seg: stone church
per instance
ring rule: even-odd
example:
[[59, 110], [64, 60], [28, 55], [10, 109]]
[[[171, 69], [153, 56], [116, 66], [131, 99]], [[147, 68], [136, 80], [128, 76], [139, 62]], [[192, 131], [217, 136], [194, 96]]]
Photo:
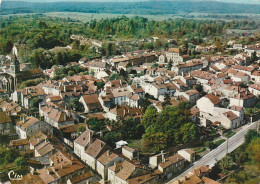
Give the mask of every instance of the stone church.
[[0, 88], [8, 92], [12, 92], [16, 89], [18, 84], [24, 81], [37, 78], [43, 77], [43, 71], [42, 73], [41, 69], [34, 69], [25, 71], [21, 71], [20, 68], [20, 63], [18, 57], [17, 50], [18, 49], [14, 46], [12, 50], [12, 53], [6, 57], [8, 60], [10, 64], [9, 66], [2, 68], [2, 72], [0, 72]]

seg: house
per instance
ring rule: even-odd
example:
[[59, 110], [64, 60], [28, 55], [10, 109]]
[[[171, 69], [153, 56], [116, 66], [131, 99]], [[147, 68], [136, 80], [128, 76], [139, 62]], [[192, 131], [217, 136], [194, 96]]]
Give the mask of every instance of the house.
[[95, 61], [91, 61], [93, 62], [89, 62], [85, 64], [89, 69], [89, 73], [92, 74], [90, 73], [96, 74], [100, 72], [101, 71], [105, 71], [107, 67], [107, 63], [105, 62]]
[[121, 140], [117, 142], [116, 143], [116, 148], [122, 148], [120, 147], [124, 146], [129, 144], [125, 141]]
[[34, 151], [34, 155], [40, 163], [46, 165], [44, 164], [49, 164], [49, 156], [54, 153], [55, 149], [54, 145], [51, 143], [50, 143], [46, 138], [44, 142], [42, 142], [36, 146], [35, 147]]
[[210, 94], [207, 95], [201, 98], [197, 101], [197, 106], [200, 111], [206, 111], [206, 112], [210, 110], [214, 111], [214, 107], [219, 107], [221, 104], [221, 99], [218, 97], [214, 95]]
[[145, 86], [144, 87], [145, 92], [153, 96], [154, 96], [154, 98], [158, 99], [160, 95], [161, 96], [164, 96], [167, 92], [167, 86], [166, 88], [165, 84], [161, 84], [153, 83], [151, 84], [149, 84]]
[[160, 183], [160, 179], [159, 177], [160, 173], [157, 173], [155, 170], [153, 173], [149, 173], [141, 176], [138, 176], [129, 180], [128, 183], [131, 184], [158, 184]]
[[202, 165], [204, 166], [201, 166], [193, 170], [193, 172], [196, 176], [200, 177], [204, 176], [208, 177], [211, 170], [211, 168], [209, 168], [209, 166]]
[[94, 177], [93, 173], [90, 171], [86, 172], [85, 172], [82, 174], [77, 175], [73, 176], [67, 180], [67, 184], [83, 184], [90, 183], [94, 183], [95, 180]]
[[17, 122], [16, 125], [16, 133], [17, 133], [19, 138], [22, 139], [30, 138], [31, 137], [36, 134], [40, 131], [44, 132], [44, 133], [52, 135], [53, 134], [53, 130], [51, 125], [45, 122], [35, 118], [36, 117], [29, 116], [31, 117], [23, 116], [21, 121]]
[[115, 120], [115, 121], [119, 119], [119, 118], [123, 118], [126, 119], [130, 117], [134, 118], [135, 119], [140, 119], [142, 115], [142, 113], [140, 109], [138, 108], [132, 108], [128, 106], [123, 106], [119, 107], [116, 107], [110, 110], [106, 113], [106, 117], [111, 120]]
[[74, 124], [74, 120], [71, 113], [67, 111], [61, 110], [60, 108], [56, 108], [51, 106], [45, 105], [47, 106], [40, 107], [39, 112], [41, 117], [44, 117], [44, 120], [52, 126], [58, 128], [65, 126]]
[[20, 139], [16, 140], [11, 140], [9, 146], [10, 147], [17, 150], [21, 151], [25, 151], [26, 152], [30, 150], [30, 145], [28, 140], [26, 139]]
[[163, 158], [161, 163], [158, 166], [158, 171], [159, 169], [162, 173], [162, 176], [164, 181], [169, 179], [175, 174], [181, 171], [184, 167], [185, 159], [181, 156], [178, 154], [165, 158]]
[[42, 89], [39, 87], [27, 87], [21, 91], [21, 100], [18, 99], [18, 101], [21, 101], [22, 106], [26, 108], [32, 107], [32, 100], [36, 98], [42, 100], [43, 102], [44, 98], [45, 100], [46, 94], [43, 89]]
[[238, 50], [242, 50], [243, 48], [242, 44], [234, 44], [233, 47], [233, 49]]
[[221, 102], [220, 98], [214, 95], [208, 94], [197, 101], [197, 106], [200, 112], [200, 121], [203, 126], [208, 126], [212, 124], [216, 124], [216, 122], [220, 122], [220, 123], [224, 128], [229, 129], [233, 129], [238, 127], [242, 124], [244, 123], [244, 119], [243, 111], [238, 108], [234, 107], [230, 108], [232, 109], [222, 108], [220, 106]]
[[260, 84], [256, 84], [258, 83], [254, 84], [251, 84], [248, 89], [249, 89], [250, 92], [257, 97], [260, 97]]
[[182, 93], [178, 93], [184, 96], [187, 100], [189, 102], [192, 104], [196, 104], [196, 101], [200, 98], [200, 94], [199, 93], [196, 89], [191, 89], [193, 90], [189, 90]]
[[120, 163], [117, 163], [109, 168], [108, 171], [108, 179], [111, 183], [118, 184], [127, 184], [129, 180], [138, 176], [140, 176], [148, 173], [148, 171], [144, 169], [143, 168], [141, 165], [136, 165], [126, 160]]
[[109, 150], [108, 150], [105, 152], [97, 159], [96, 170], [102, 177], [104, 181], [107, 181], [108, 179], [108, 168], [112, 166], [117, 163], [122, 162], [125, 160], [125, 159], [121, 157], [117, 154]]
[[74, 139], [74, 153], [84, 161], [86, 160], [85, 156], [85, 152], [89, 145], [92, 144], [93, 140], [93, 136], [94, 132], [92, 130], [88, 129], [86, 129], [86, 131], [79, 136], [75, 141]]
[[131, 160], [135, 160], [133, 159], [139, 160], [139, 151], [136, 149], [131, 148], [125, 145], [122, 147], [122, 154], [126, 157]]
[[19, 115], [22, 111], [22, 109], [17, 103], [13, 102], [8, 103], [7, 101], [0, 99], [0, 109], [8, 114], [8, 115], [13, 116]]
[[83, 105], [85, 110], [85, 113], [89, 113], [98, 112], [102, 111], [102, 107], [99, 101], [98, 96], [97, 94], [92, 94], [90, 95], [85, 95], [80, 98], [79, 103], [80, 101]]
[[254, 71], [250, 76], [252, 81], [255, 82], [260, 83], [260, 71]]
[[255, 102], [255, 97], [252, 93], [247, 90], [245, 92], [241, 92], [233, 97], [234, 98], [230, 98], [230, 106], [236, 105], [237, 106], [245, 107], [246, 108], [253, 107], [253, 106]]
[[94, 170], [96, 170], [97, 160], [101, 155], [109, 149], [108, 145], [104, 142], [98, 139], [94, 139], [96, 140], [91, 144], [88, 147], [85, 152], [84, 160], [82, 161], [85, 161], [87, 165], [88, 165]]
[[197, 175], [193, 174], [185, 176], [183, 178], [179, 179], [171, 184], [192, 184], [190, 183], [195, 184], [219, 184], [219, 183], [207, 177], [198, 177]]
[[159, 154], [154, 155], [150, 157], [149, 158], [149, 166], [153, 169], [157, 168], [160, 163], [162, 163], [165, 158], [168, 154], [163, 152], [163, 151]]
[[196, 157], [195, 152], [190, 149], [181, 149], [183, 150], [179, 150], [178, 153], [180, 155], [187, 161], [191, 163], [195, 162]]
[[179, 48], [170, 48], [166, 53], [166, 58], [168, 63], [172, 63], [174, 67], [175, 66], [181, 64], [185, 62], [185, 59], [184, 58], [180, 56], [180, 52]]
[[82, 123], [80, 124], [76, 124], [64, 126], [59, 128], [62, 134], [63, 140], [66, 144], [72, 148], [73, 148], [74, 145], [73, 142], [78, 136], [78, 127], [83, 126], [84, 126], [86, 125]]
[[203, 67], [203, 63], [202, 62], [194, 61], [190, 61], [192, 62], [187, 62], [184, 64], [180, 64], [172, 67], [171, 71], [172, 71], [177, 75], [181, 75], [183, 73], [185, 74], [193, 71], [201, 69]]
[[59, 151], [49, 157], [50, 163], [50, 167], [37, 170], [37, 172], [41, 179], [42, 180], [46, 183], [64, 183], [69, 179], [76, 175], [82, 174], [83, 168], [84, 170], [84, 165], [80, 163], [77, 159], [70, 154], [65, 152]]
[[11, 133], [13, 129], [12, 122], [11, 118], [8, 116], [6, 112], [0, 112], [0, 131], [1, 135], [7, 135]]
[[40, 131], [41, 132], [39, 132], [31, 137], [29, 140], [30, 148], [32, 150], [34, 150], [36, 146], [42, 143], [43, 142], [47, 141], [48, 138], [47, 135], [46, 135]]

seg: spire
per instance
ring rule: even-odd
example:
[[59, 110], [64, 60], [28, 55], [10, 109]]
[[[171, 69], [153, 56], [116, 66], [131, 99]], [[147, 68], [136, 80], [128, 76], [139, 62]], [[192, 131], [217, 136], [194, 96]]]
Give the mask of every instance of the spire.
[[18, 51], [16, 46], [14, 45], [12, 49], [12, 52], [15, 57], [18, 57]]

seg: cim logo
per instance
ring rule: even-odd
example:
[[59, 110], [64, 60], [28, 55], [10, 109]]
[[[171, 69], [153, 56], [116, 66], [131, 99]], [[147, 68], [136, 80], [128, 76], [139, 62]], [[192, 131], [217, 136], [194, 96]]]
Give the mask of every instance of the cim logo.
[[8, 176], [10, 180], [22, 180], [23, 176], [24, 175], [19, 175], [12, 170], [9, 172], [8, 171]]

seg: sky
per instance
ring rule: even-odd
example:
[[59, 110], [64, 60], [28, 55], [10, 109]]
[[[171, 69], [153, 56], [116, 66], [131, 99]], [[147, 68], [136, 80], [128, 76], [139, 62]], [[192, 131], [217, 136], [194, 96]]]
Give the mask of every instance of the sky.
[[[96, 2], [97, 0], [19, 0], [18, 1], [22, 1], [39, 2], [66, 2], [70, 1], [71, 2], [75, 1], [80, 2]], [[214, 1], [227, 2], [238, 3], [255, 4], [260, 4], [260, 0], [216, 0]], [[133, 2], [144, 1], [148, 1], [146, 0], [98, 0], [98, 1], [108, 2], [112, 1], [115, 2], [119, 1], [117, 2], [123, 2], [121, 1], [127, 2], [131, 1]], [[17, 1], [17, 0], [0, 0], [0, 4], [1, 2], [2, 1]]]

